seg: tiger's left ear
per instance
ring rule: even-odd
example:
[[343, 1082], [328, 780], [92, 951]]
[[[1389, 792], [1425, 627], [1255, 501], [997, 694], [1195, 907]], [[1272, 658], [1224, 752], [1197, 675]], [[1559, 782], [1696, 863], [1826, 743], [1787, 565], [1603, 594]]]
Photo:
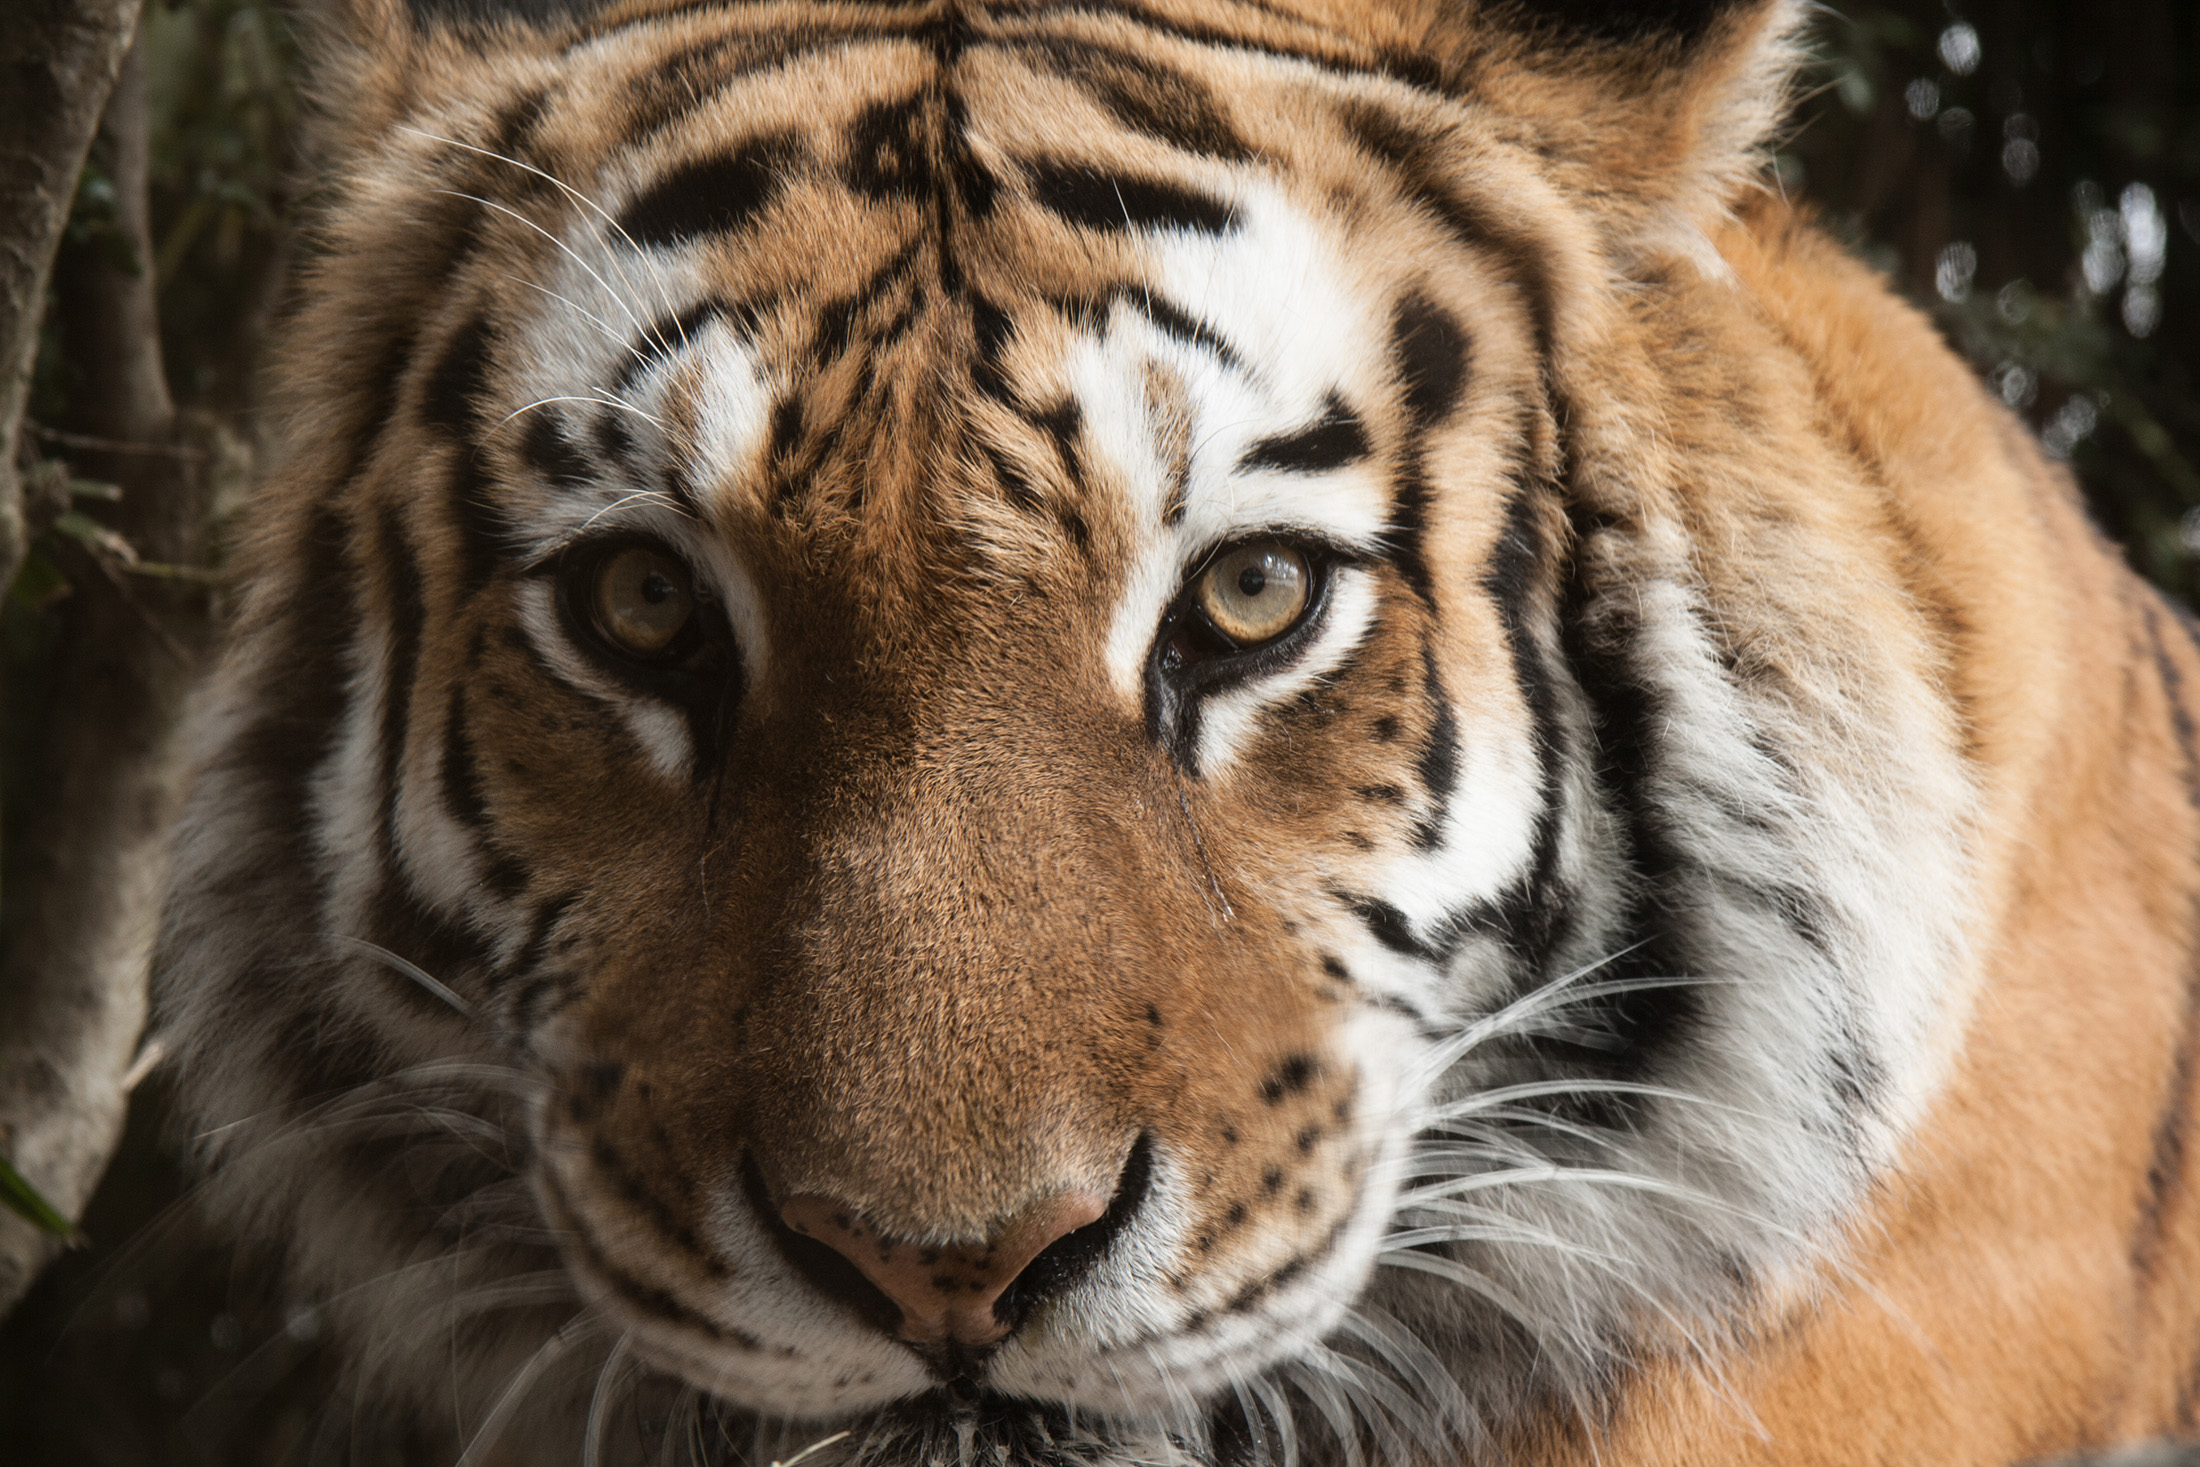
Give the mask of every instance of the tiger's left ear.
[[1765, 162], [1767, 145], [1788, 108], [1794, 77], [1802, 61], [1803, 0], [1395, 0], [1397, 15], [1458, 97], [1488, 111], [1498, 126], [1551, 165], [1559, 183], [1597, 213], [1607, 237], [1622, 255], [1664, 249], [1701, 254], [1704, 226], [1721, 215]]

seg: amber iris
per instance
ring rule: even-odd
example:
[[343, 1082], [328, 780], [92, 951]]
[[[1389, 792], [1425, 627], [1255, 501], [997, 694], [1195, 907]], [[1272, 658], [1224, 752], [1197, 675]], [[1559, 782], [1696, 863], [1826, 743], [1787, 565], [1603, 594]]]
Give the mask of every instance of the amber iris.
[[628, 546], [607, 556], [595, 570], [593, 602], [597, 625], [607, 639], [633, 656], [650, 657], [665, 653], [696, 616], [696, 603], [688, 569], [673, 556], [648, 546]]
[[1273, 541], [1251, 543], [1222, 551], [1200, 576], [1195, 592], [1199, 608], [1216, 630], [1243, 649], [1270, 641], [1291, 629], [1308, 607], [1313, 577], [1305, 555], [1287, 545]]

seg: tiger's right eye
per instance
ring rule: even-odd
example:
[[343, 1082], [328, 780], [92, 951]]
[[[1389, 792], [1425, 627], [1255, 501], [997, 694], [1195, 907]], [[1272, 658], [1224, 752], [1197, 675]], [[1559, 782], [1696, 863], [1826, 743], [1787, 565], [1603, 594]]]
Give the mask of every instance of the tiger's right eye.
[[647, 545], [630, 545], [608, 555], [595, 567], [591, 601], [598, 629], [608, 641], [636, 658], [656, 658], [669, 651], [697, 616], [696, 597], [687, 567], [671, 554]]

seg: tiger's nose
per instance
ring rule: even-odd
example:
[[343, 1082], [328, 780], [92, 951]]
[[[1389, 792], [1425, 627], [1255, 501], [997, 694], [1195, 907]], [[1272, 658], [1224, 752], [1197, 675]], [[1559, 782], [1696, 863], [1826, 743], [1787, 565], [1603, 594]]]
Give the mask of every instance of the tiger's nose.
[[1108, 1212], [1108, 1199], [1092, 1191], [1066, 1190], [1029, 1207], [987, 1241], [970, 1245], [931, 1246], [892, 1238], [871, 1227], [855, 1209], [831, 1197], [812, 1194], [793, 1197], [781, 1209], [782, 1219], [791, 1230], [828, 1246], [847, 1259], [901, 1311], [899, 1336], [914, 1344], [990, 1345], [1008, 1336], [1016, 1321], [997, 1305], [1028, 1271], [1027, 1285], [1051, 1283], [1055, 1269], [1033, 1266], [1053, 1245], [1101, 1221]]

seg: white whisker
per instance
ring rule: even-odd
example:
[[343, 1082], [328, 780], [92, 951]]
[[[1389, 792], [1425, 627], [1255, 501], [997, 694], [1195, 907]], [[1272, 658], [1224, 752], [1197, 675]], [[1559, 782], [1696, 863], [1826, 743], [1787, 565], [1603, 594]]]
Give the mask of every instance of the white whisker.
[[365, 939], [346, 935], [336, 935], [331, 939], [338, 945], [362, 954], [403, 975], [469, 1019], [476, 1018], [476, 1012], [470, 1004], [448, 986], [405, 958], [380, 945]]

